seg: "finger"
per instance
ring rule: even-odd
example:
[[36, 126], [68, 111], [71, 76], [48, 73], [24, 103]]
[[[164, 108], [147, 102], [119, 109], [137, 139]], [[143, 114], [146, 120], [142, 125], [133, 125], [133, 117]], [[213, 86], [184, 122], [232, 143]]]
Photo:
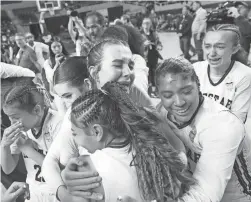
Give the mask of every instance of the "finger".
[[8, 136], [6, 137], [9, 139], [11, 139], [20, 134], [21, 130], [19, 128], [17, 129]]
[[79, 197], [91, 199], [98, 200], [102, 200], [104, 198], [103, 194], [99, 193], [90, 192], [76, 191], [75, 192], [71, 192], [72, 195]]
[[68, 191], [88, 191], [88, 190], [100, 187], [101, 183], [99, 182], [95, 182], [97, 183], [92, 183], [84, 185], [82, 182], [81, 185], [72, 186], [68, 185], [67, 188], [68, 189], [70, 190]]
[[21, 127], [23, 125], [20, 123], [16, 122], [16, 123], [12, 125], [8, 128], [6, 130], [5, 135], [8, 136], [9, 135], [17, 129]]
[[[94, 171], [87, 171], [83, 172], [77, 171], [69, 171], [66, 173], [65, 171], [65, 179], [70, 180], [68, 181], [73, 180], [75, 181], [80, 180], [84, 180], [84, 182], [87, 178], [98, 177], [99, 177], [98, 173]], [[97, 181], [93, 181], [95, 182], [99, 181], [98, 179]], [[92, 178], [90, 181], [92, 182]]]

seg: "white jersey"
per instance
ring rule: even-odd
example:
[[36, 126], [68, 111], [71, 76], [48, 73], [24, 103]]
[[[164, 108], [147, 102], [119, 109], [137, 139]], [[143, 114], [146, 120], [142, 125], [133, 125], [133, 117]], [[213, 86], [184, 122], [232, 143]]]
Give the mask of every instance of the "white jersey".
[[[40, 135], [37, 139], [33, 134], [31, 130], [30, 130], [26, 132], [27, 137], [33, 141], [33, 146], [35, 150], [36, 150], [43, 155], [46, 155], [51, 144], [61, 126], [61, 118], [57, 115], [55, 111], [49, 109], [45, 117], [41, 131]], [[31, 191], [33, 195], [37, 198], [37, 195], [33, 192], [41, 193], [43, 193], [42, 195], [46, 195], [44, 193], [49, 193], [52, 197], [54, 193], [49, 189], [47, 184], [44, 179], [41, 172], [41, 166], [37, 164], [34, 160], [25, 155], [23, 155], [26, 168], [27, 172], [27, 177], [26, 181], [30, 186]], [[12, 145], [11, 149], [12, 149], [12, 153], [18, 153], [14, 151], [13, 150], [15, 149], [15, 145]], [[37, 201], [32, 199], [31, 199], [33, 201]]]
[[241, 119], [245, 122], [247, 114], [251, 101], [251, 69], [248, 67], [237, 61], [233, 62], [232, 68], [230, 67], [229, 71], [226, 72], [224, 76], [220, 77], [210, 77], [209, 72], [208, 61], [203, 61], [199, 62], [193, 64], [196, 73], [199, 78], [200, 84], [200, 89], [203, 95], [207, 96], [211, 98], [229, 109]]
[[[129, 146], [121, 148], [107, 148], [100, 150], [98, 150], [94, 153], [90, 155], [93, 164], [99, 174], [102, 178], [102, 182], [104, 190], [105, 196], [105, 201], [110, 202], [117, 201], [118, 196], [128, 196], [138, 201], [144, 201], [140, 194], [135, 166], [129, 166], [133, 159], [132, 152], [128, 153]], [[83, 154], [81, 151], [80, 155], [86, 155], [85, 150]]]
[[[192, 186], [190, 190], [182, 199], [186, 202], [241, 202], [251, 202], [251, 157], [247, 148], [244, 141], [245, 135], [245, 130], [244, 126], [238, 118], [226, 108], [220, 105], [214, 101], [206, 97], [194, 119], [189, 125], [181, 129], [180, 132], [179, 137], [185, 145], [186, 149], [186, 154], [188, 161], [188, 167], [191, 172], [198, 182], [198, 185]], [[160, 106], [158, 111], [162, 111], [163, 118], [167, 121], [167, 112], [164, 108]]]

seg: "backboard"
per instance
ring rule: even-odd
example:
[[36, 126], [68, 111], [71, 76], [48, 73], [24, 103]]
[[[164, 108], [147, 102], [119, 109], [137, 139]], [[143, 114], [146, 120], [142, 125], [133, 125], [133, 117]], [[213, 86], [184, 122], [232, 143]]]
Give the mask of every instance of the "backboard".
[[61, 4], [60, 0], [36, 0], [37, 5], [38, 9], [39, 12], [46, 11], [51, 10], [49, 9], [57, 10], [61, 9]]

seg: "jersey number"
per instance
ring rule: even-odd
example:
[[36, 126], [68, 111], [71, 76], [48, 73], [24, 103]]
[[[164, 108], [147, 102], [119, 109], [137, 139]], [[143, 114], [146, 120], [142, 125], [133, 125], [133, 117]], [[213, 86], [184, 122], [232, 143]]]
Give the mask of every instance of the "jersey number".
[[45, 182], [44, 178], [42, 177], [40, 177], [41, 171], [41, 167], [38, 165], [34, 165], [34, 169], [38, 171], [37, 172], [35, 176], [35, 180], [39, 182]]

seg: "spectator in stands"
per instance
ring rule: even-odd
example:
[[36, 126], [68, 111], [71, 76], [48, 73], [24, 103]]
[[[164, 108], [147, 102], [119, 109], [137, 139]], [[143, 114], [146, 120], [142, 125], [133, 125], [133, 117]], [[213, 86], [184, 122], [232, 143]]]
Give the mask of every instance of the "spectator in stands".
[[94, 12], [87, 13], [85, 20], [85, 26], [87, 30], [87, 33], [92, 43], [95, 43], [99, 39], [103, 32], [105, 24], [104, 16], [98, 12], [94, 11]]
[[247, 3], [243, 2], [238, 2], [238, 4], [237, 8], [233, 7], [230, 8], [228, 12], [229, 12], [229, 15], [235, 18], [235, 23], [239, 28], [242, 36], [241, 39], [241, 45], [248, 54], [250, 52], [251, 34], [251, 24], [249, 21], [248, 16], [249, 8]]
[[179, 22], [178, 33], [180, 41], [180, 47], [183, 53], [185, 58], [189, 60], [190, 60], [190, 56], [189, 51], [191, 43], [191, 36], [192, 38], [191, 28], [193, 20], [192, 15], [191, 17], [188, 13], [189, 8], [188, 6], [184, 6], [182, 10], [182, 19], [180, 23]]
[[48, 58], [49, 52], [49, 46], [45, 44], [40, 42], [34, 41], [34, 35], [29, 32], [28, 33], [27, 32], [25, 36], [27, 43], [27, 45], [31, 47], [35, 52], [37, 57], [37, 60], [41, 67], [43, 67], [44, 66], [45, 58]]
[[194, 20], [192, 24], [192, 32], [194, 40], [196, 51], [198, 55], [198, 59], [199, 61], [203, 61], [203, 55], [202, 44], [203, 38], [205, 35], [206, 27], [207, 11], [201, 7], [201, 2], [197, 1], [194, 1], [192, 5], [195, 12], [195, 16]]
[[121, 21], [122, 21], [124, 25], [126, 25], [134, 27], [132, 23], [129, 15], [124, 15], [121, 17]]
[[20, 49], [16, 57], [16, 65], [26, 68], [30, 69], [31, 70], [35, 73], [37, 78], [41, 80], [42, 79], [41, 74], [41, 72], [42, 68], [38, 62], [36, 54], [34, 50], [26, 44], [25, 38], [23, 34], [19, 33], [17, 33], [15, 37], [15, 40], [17, 45]]
[[155, 70], [157, 66], [158, 61], [159, 57], [161, 60], [162, 58], [159, 52], [162, 48], [162, 45], [159, 39], [158, 35], [152, 28], [152, 22], [150, 18], [144, 18], [143, 22], [142, 23], [142, 28], [141, 32], [145, 39], [145, 45], [146, 53], [147, 65], [149, 68], [149, 83], [151, 87], [149, 89], [149, 94], [152, 96], [156, 96], [155, 78]]

